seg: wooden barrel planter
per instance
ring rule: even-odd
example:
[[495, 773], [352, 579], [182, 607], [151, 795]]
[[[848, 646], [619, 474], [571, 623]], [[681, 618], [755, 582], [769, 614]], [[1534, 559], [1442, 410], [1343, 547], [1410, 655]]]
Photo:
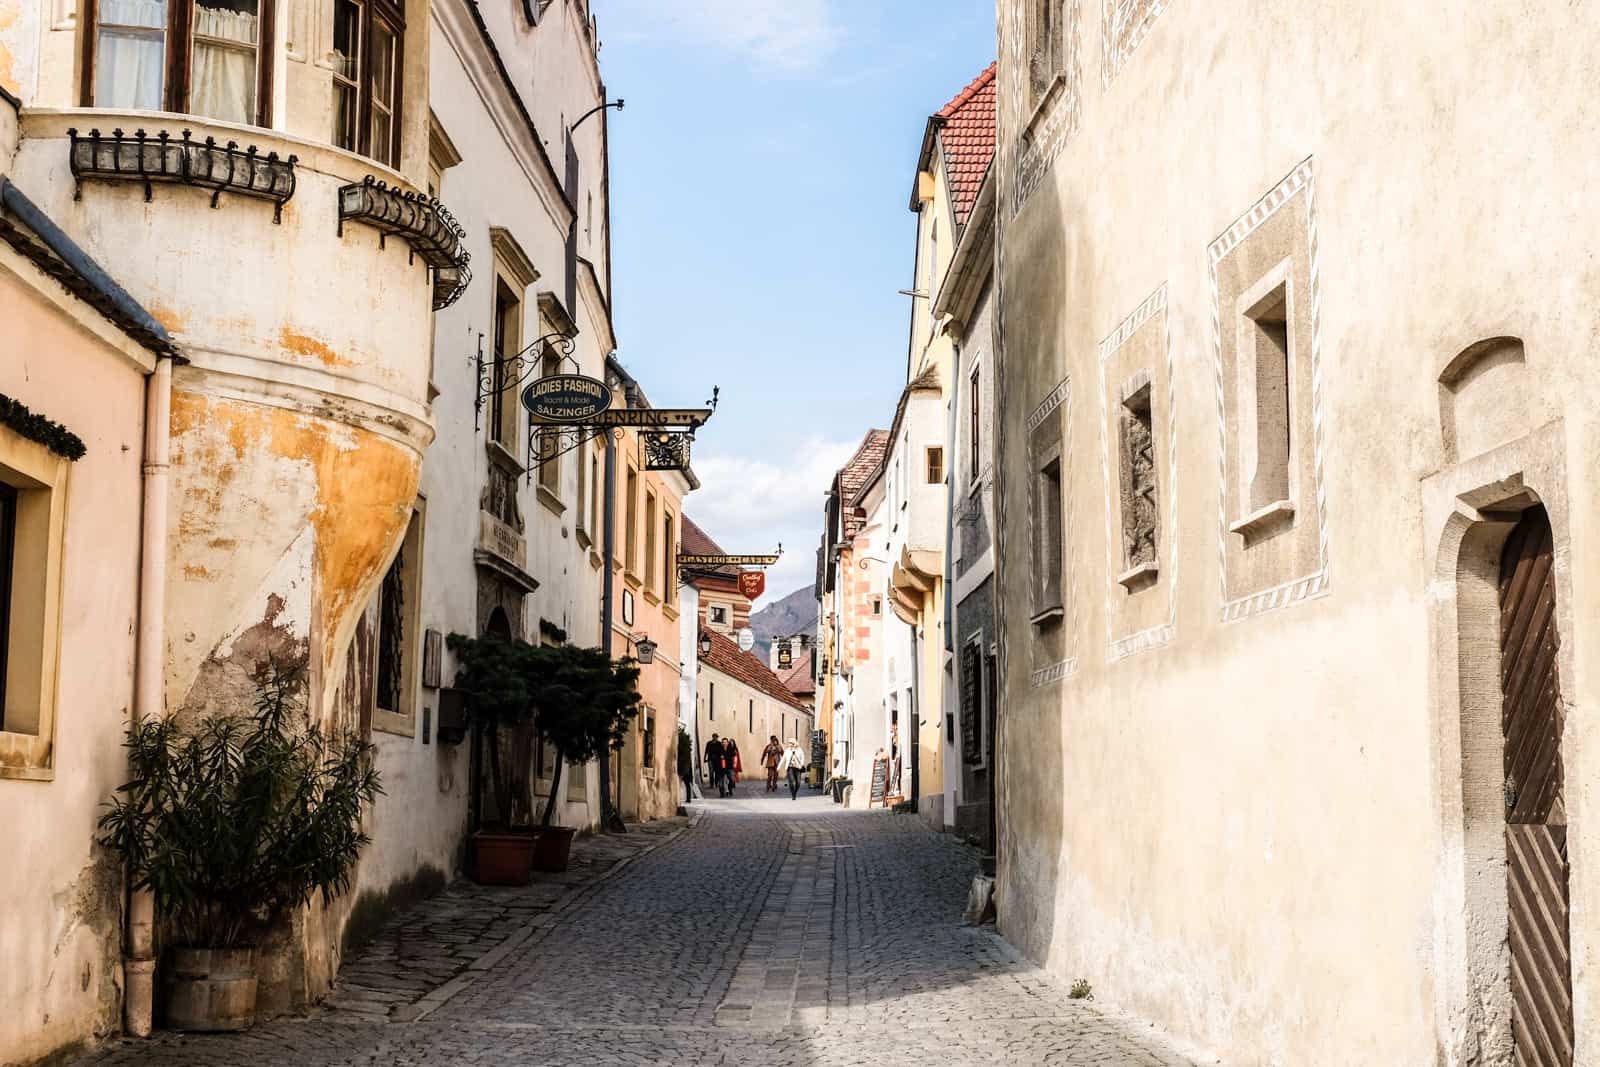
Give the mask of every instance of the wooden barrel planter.
[[177, 947], [173, 949], [166, 987], [166, 1024], [174, 1030], [201, 1032], [244, 1030], [254, 1022], [257, 994], [256, 951], [254, 947], [219, 949]]

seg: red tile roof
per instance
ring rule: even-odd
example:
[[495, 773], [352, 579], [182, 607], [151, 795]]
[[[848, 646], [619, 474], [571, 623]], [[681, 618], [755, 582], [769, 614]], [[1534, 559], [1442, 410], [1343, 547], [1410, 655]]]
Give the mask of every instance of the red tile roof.
[[813, 651], [808, 650], [795, 659], [792, 668], [781, 675], [780, 680], [785, 687], [802, 700], [809, 696], [814, 697], [816, 689], [813, 677]]
[[976, 201], [979, 190], [995, 150], [996, 97], [995, 82], [996, 65], [992, 64], [937, 113], [932, 120], [940, 123], [939, 140], [942, 147], [953, 215], [957, 226], [964, 226]]
[[808, 712], [812, 711], [811, 707], [798, 698], [770, 669], [752, 654], [741, 651], [735, 642], [717, 631], [708, 628], [702, 632], [710, 635], [711, 651], [700, 660], [702, 665], [719, 672], [791, 707]]
[[854, 504], [857, 495], [881, 464], [886, 451], [889, 438], [888, 430], [870, 429], [851, 459], [837, 473], [835, 483], [844, 512], [843, 524], [846, 538], [853, 537], [865, 520], [854, 513]]
[[[726, 555], [726, 551], [685, 514], [681, 517], [679, 550], [680, 554], [697, 555]], [[712, 573], [725, 576], [736, 580], [740, 569], [732, 566], [724, 566], [711, 569]]]

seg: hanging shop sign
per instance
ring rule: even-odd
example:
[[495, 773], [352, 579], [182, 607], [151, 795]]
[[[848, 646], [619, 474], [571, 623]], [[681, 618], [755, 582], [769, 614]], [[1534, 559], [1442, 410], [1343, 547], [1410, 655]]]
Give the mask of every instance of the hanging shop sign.
[[740, 594], [747, 599], [752, 600], [758, 599], [765, 592], [765, 573], [760, 571], [742, 571], [739, 576], [738, 583]]
[[777, 662], [779, 669], [786, 670], [793, 669], [793, 655], [791, 642], [785, 638], [778, 643]]
[[646, 427], [650, 428], [671, 427], [696, 428], [705, 424], [712, 414], [712, 409], [614, 408], [596, 413], [584, 420], [588, 425], [605, 428], [618, 427]]
[[779, 559], [777, 555], [681, 554], [677, 557], [680, 567], [769, 566], [776, 564]]
[[587, 423], [608, 409], [611, 403], [611, 389], [602, 381], [582, 375], [556, 374], [535, 379], [522, 391], [522, 403], [535, 420], [553, 423]]

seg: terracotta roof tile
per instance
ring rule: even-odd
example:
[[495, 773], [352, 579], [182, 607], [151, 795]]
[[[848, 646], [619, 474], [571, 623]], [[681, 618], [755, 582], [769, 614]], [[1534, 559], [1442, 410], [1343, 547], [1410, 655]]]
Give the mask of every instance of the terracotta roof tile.
[[795, 695], [770, 669], [752, 654], [741, 651], [736, 643], [719, 632], [708, 628], [704, 632], [710, 635], [711, 651], [700, 660], [702, 664], [751, 687], [791, 707], [808, 712], [812, 709]]
[[935, 115], [940, 122], [939, 139], [942, 148], [954, 219], [958, 227], [964, 226], [976, 202], [979, 190], [995, 150], [995, 63], [991, 65]]
[[887, 449], [889, 437], [887, 430], [874, 429], [869, 431], [850, 460], [835, 476], [840, 498], [845, 509], [843, 523], [846, 538], [854, 537], [865, 520], [854, 514], [853, 504], [862, 487], [866, 485], [882, 462]]
[[808, 649], [799, 657], [795, 659], [792, 668], [781, 675], [780, 680], [787, 689], [801, 699], [815, 695], [815, 682], [813, 678], [813, 651]]

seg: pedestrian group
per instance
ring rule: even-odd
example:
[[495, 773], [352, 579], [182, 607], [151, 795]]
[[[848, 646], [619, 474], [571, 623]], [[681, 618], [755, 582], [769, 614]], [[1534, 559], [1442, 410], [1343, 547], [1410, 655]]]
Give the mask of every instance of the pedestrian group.
[[[760, 758], [767, 775], [767, 793], [777, 793], [780, 776], [785, 776], [792, 800], [797, 798], [803, 774], [810, 762], [796, 739], [792, 738], [781, 744], [777, 735], [771, 735], [768, 744], [763, 750]], [[713, 786], [723, 798], [734, 796], [743, 768], [736, 742], [731, 738], [723, 739], [715, 732], [705, 746], [704, 761]]]

